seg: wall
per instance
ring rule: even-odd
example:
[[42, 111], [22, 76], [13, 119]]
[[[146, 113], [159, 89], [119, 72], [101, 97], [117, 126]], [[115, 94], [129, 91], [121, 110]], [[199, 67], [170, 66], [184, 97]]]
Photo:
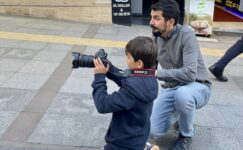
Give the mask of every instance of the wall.
[[64, 20], [69, 20], [85, 22], [102, 23], [112, 23], [111, 14], [111, 0], [0, 0], [0, 13], [3, 14], [19, 15], [26, 16], [40, 17], [49, 18], [54, 18]]

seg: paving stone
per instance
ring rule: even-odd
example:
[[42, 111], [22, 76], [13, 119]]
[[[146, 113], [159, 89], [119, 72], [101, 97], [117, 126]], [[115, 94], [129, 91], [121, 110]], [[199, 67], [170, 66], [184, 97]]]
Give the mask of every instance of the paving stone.
[[[91, 85], [93, 81], [94, 77], [94, 76], [89, 77], [91, 78], [72, 77], [69, 77], [66, 81], [62, 88], [61, 88], [60, 92], [69, 93], [86, 94], [87, 94], [91, 95], [93, 90]], [[105, 81], [107, 81], [108, 93], [111, 93], [118, 89], [117, 85], [112, 81], [108, 79]]]
[[59, 23], [48, 24], [46, 27], [45, 25], [43, 29], [52, 30], [53, 31], [58, 30], [62, 31], [60, 30], [65, 30], [68, 26], [68, 25], [64, 23], [63, 25], [61, 22], [57, 22]]
[[62, 44], [48, 44], [43, 50], [43, 51], [47, 51], [62, 52], [66, 52], [66, 53], [71, 49], [72, 49], [73, 46], [72, 45]]
[[10, 88], [25, 89], [35, 90], [40, 89], [42, 85], [46, 82], [49, 77], [48, 75], [31, 74], [21, 73], [16, 73], [16, 74], [12, 76], [9, 80], [3, 83], [0, 87]]
[[25, 106], [31, 101], [33, 97], [36, 93], [36, 91], [30, 90], [23, 90], [8, 88], [0, 88], [0, 111], [14, 111], [18, 112], [23, 111]]
[[9, 25], [6, 23], [4, 23], [0, 25], [1, 32], [2, 31], [7, 32], [11, 32], [15, 31], [18, 27], [15, 25]]
[[42, 42], [37, 42], [29, 41], [25, 41], [21, 43], [14, 46], [15, 48], [24, 49], [28, 49], [35, 50], [39, 51], [44, 48], [47, 44]]
[[127, 42], [134, 38], [138, 36], [138, 31], [134, 32], [129, 32], [125, 31], [127, 32], [121, 31], [116, 35], [116, 40], [125, 41]]
[[113, 56], [121, 56], [125, 58], [125, 48], [112, 48], [112, 50], [110, 54], [108, 55]]
[[229, 107], [223, 106], [219, 106], [220, 111], [224, 118], [225, 118], [226, 122], [229, 126], [229, 127], [234, 128], [243, 128], [243, 111], [242, 107], [236, 107], [230, 106], [232, 107], [227, 106]]
[[0, 43], [1, 47], [11, 48], [21, 43], [22, 42], [24, 41], [16, 40], [2, 39], [0, 39]]
[[101, 33], [97, 33], [94, 38], [96, 39], [107, 40], [115, 40], [117, 35], [115, 34], [106, 34], [102, 33], [101, 35]]
[[0, 47], [0, 57], [2, 55], [10, 49], [11, 48], [8, 48]]
[[13, 31], [19, 33], [24, 33], [37, 34], [38, 32], [37, 28], [25, 27], [19, 27], [21, 28], [17, 28], [17, 29]]
[[237, 127], [232, 129], [232, 130], [234, 134], [236, 139], [237, 138], [239, 140], [243, 147], [243, 142], [242, 144], [243, 140], [243, 134], [242, 127], [243, 125], [241, 125]]
[[[0, 119], [1, 117], [0, 122], [0, 137], [1, 137], [3, 133], [4, 133], [14, 120], [17, 116], [19, 113], [12, 111], [0, 111]], [[0, 145], [0, 150], [1, 148], [1, 143]], [[1, 98], [0, 101], [2, 101]]]
[[87, 24], [83, 23], [82, 24], [75, 22], [77, 23], [73, 22], [75, 23], [70, 23], [69, 28], [64, 29], [67, 31], [73, 31], [82, 32], [86, 32], [90, 25], [91, 24]]
[[80, 150], [80, 147], [70, 146], [62, 146], [52, 145], [36, 144], [27, 144], [26, 143], [25, 148], [24, 150]]
[[81, 68], [73, 69], [71, 75], [70, 74], [71, 79], [72, 77], [77, 78], [89, 78], [93, 76], [94, 76], [94, 69], [92, 68], [85, 68], [79, 67]]
[[228, 124], [223, 116], [222, 112], [220, 110], [217, 105], [206, 105], [206, 106], [200, 109], [196, 110], [195, 116], [195, 120], [194, 124], [197, 125], [203, 126], [218, 127], [230, 127], [232, 126]]
[[17, 144], [13, 145], [9, 145], [3, 144], [0, 143], [0, 149], [3, 150], [25, 150], [24, 145], [25, 144], [21, 144], [15, 145]]
[[114, 35], [118, 34], [119, 28], [119, 26], [109, 25], [102, 25], [97, 32], [97, 34], [109, 34]]
[[35, 21], [30, 23], [29, 23], [25, 25], [23, 25], [23, 27], [28, 28], [36, 29], [37, 32], [39, 30], [37, 29], [42, 29], [46, 26], [48, 25], [43, 23], [44, 22], [40, 23]]
[[91, 85], [93, 80], [93, 76], [90, 78], [83, 78], [73, 77], [69, 77], [65, 82], [63, 86], [60, 91], [61, 92], [68, 93], [72, 93], [87, 94], [91, 94], [92, 89]]
[[44, 29], [40, 29], [38, 32], [38, 34], [45, 35], [59, 35], [64, 31], [62, 30], [56, 30]]
[[223, 90], [221, 89], [214, 89], [213, 87], [212, 92], [212, 94], [210, 100], [214, 101], [214, 103], [218, 105], [231, 106], [243, 106], [243, 101], [242, 96], [243, 98], [243, 94], [242, 90], [238, 89], [232, 90], [228, 89], [227, 92], [223, 92]]
[[92, 95], [85, 94], [81, 94], [59, 93], [55, 98], [48, 110], [48, 113], [53, 113], [75, 115], [83, 114], [87, 114], [87, 115], [93, 112], [95, 108], [93, 100]]
[[239, 60], [234, 63], [237, 63], [237, 65], [231, 65], [227, 66], [227, 72], [228, 72], [230, 76], [234, 77], [238, 77], [236, 76], [241, 77], [242, 77], [243, 71], [242, 65], [243, 61], [243, 60], [241, 57]]
[[241, 150], [241, 148], [239, 142], [232, 133], [230, 129], [224, 128], [220, 128], [206, 127], [196, 126], [195, 129], [195, 134], [193, 138], [192, 148], [190, 149], [195, 150]]
[[96, 147], [104, 145], [104, 136], [109, 124], [109, 120], [107, 120], [103, 118], [98, 117], [94, 117], [90, 115], [85, 114], [81, 115], [68, 115], [60, 114], [62, 115], [56, 114], [46, 114], [40, 122], [27, 142], [36, 143], [52, 144], [61, 145], [86, 146], [89, 147], [89, 146]]
[[[209, 74], [209, 79], [212, 83], [212, 88], [215, 89], [221, 89], [222, 91], [231, 90], [235, 90], [239, 89], [239, 88], [233, 80], [231, 80], [231, 77], [227, 83], [223, 82], [220, 82], [217, 80], [216, 79], [212, 74]], [[225, 85], [226, 83], [227, 85], [227, 86]]]
[[55, 62], [38, 61], [37, 61], [30, 61], [20, 69], [19, 72], [23, 73], [27, 73], [40, 74], [51, 75], [58, 66], [60, 64]]
[[38, 52], [38, 51], [27, 49], [22, 49], [14, 48], [4, 54], [3, 57], [6, 58], [21, 59], [27, 59], [25, 60], [32, 59]]
[[0, 71], [0, 84], [4, 83], [5, 81], [11, 77], [14, 73], [12, 72], [4, 72]]
[[59, 35], [67, 37], [77, 37], [81, 38], [84, 34], [85, 33], [73, 31], [64, 31]]
[[121, 69], [127, 69], [126, 59], [125, 58], [125, 54], [124, 57], [118, 56], [113, 56], [109, 57], [109, 61], [112, 62], [113, 65]]
[[40, 52], [32, 59], [35, 60], [41, 61], [52, 62], [58, 62], [58, 63], [62, 61], [65, 56], [67, 55], [67, 52], [57, 52], [44, 50]]
[[3, 71], [14, 72], [18, 70], [25, 64], [29, 61], [26, 60], [14, 59], [2, 58], [4, 59], [0, 59], [0, 71]]
[[243, 149], [243, 140], [240, 140], [241, 149]]

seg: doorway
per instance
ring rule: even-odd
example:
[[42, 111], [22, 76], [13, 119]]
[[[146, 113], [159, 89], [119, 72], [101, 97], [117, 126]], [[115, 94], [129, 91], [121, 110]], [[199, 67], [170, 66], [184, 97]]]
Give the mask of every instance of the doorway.
[[149, 25], [150, 17], [150, 10], [152, 3], [152, 1], [150, 0], [131, 0], [132, 10], [132, 24], [141, 25]]
[[[159, 0], [131, 0], [132, 10], [132, 24], [143, 25], [149, 25], [150, 17], [151, 7], [152, 3], [154, 3], [158, 1]], [[184, 15], [185, 11], [184, 10], [185, 4], [185, 0], [176, 0], [179, 5], [179, 6], [181, 13], [181, 14], [178, 21], [179, 24], [183, 24], [184, 20]]]

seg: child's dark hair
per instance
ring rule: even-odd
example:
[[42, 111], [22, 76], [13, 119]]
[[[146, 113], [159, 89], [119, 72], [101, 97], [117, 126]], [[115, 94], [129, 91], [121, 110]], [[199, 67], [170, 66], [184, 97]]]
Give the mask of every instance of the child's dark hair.
[[158, 0], [156, 3], [152, 4], [151, 9], [155, 11], [160, 11], [158, 10], [162, 11], [162, 15], [165, 19], [165, 21], [167, 21], [173, 18], [175, 21], [174, 25], [176, 25], [178, 21], [180, 15], [180, 11], [178, 3], [174, 0]]
[[143, 62], [144, 66], [144, 68], [151, 68], [155, 66], [157, 61], [156, 61], [158, 53], [158, 50], [156, 45], [153, 40], [149, 37], [142, 36], [138, 36], [127, 43], [125, 50], [126, 54], [129, 53], [133, 56], [135, 62], [136, 61], [140, 60]]

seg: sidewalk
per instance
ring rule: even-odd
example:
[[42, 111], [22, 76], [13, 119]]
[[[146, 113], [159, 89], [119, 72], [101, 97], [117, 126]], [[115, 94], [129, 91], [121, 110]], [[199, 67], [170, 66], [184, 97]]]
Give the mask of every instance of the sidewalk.
[[[149, 26], [131, 26], [131, 27], [115, 25], [92, 24], [42, 19], [8, 16], [0, 16], [0, 150], [99, 150], [104, 144], [104, 135], [109, 124], [111, 115], [102, 115], [97, 112], [94, 106], [91, 93], [92, 89], [91, 84], [93, 80], [93, 69], [89, 68], [81, 68], [74, 70], [70, 69], [72, 60], [71, 52], [75, 51], [92, 55], [101, 48], [104, 48], [108, 54], [108, 59], [116, 66], [120, 68], [125, 68], [124, 51], [124, 47], [127, 41], [139, 35], [147, 36], [151, 36], [151, 30]], [[229, 77], [229, 82], [225, 83], [218, 82], [210, 73], [209, 76], [213, 84], [212, 95], [208, 105], [197, 111], [194, 125], [195, 127], [192, 150], [239, 150], [243, 149], [243, 98], [243, 58], [242, 56], [232, 61], [226, 69], [225, 75]], [[235, 41], [239, 39], [238, 35], [232, 36], [212, 35], [212, 42], [198, 38], [201, 47], [205, 62], [208, 67], [218, 60], [224, 53]], [[162, 149], [168, 149], [175, 140], [173, 131], [158, 142]], [[118, 89], [118, 87], [112, 82], [108, 80], [108, 93]]]

